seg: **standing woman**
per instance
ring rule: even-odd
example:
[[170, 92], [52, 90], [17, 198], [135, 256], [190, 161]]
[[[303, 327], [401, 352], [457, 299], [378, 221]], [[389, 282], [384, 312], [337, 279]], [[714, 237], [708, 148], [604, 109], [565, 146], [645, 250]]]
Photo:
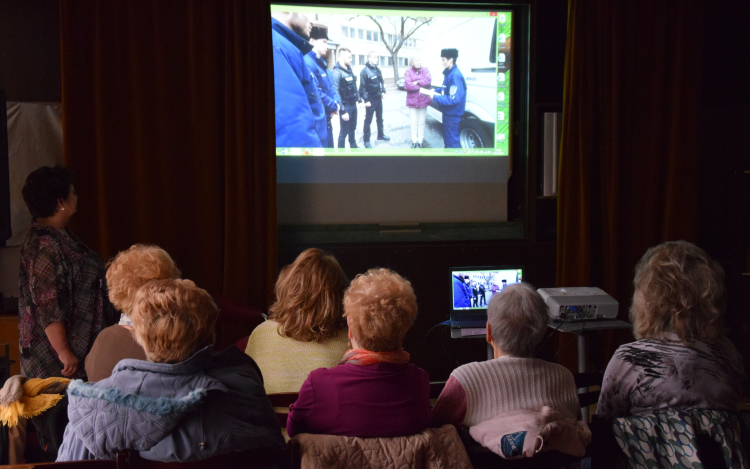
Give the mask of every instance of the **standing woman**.
[[23, 375], [30, 378], [60, 377], [81, 378], [85, 376], [83, 362], [98, 333], [114, 321], [114, 309], [107, 297], [104, 265], [98, 255], [90, 249], [66, 227], [71, 218], [76, 212], [78, 199], [73, 186], [73, 174], [69, 169], [58, 166], [39, 168], [29, 175], [22, 190], [24, 200], [34, 220], [21, 248], [19, 319], [20, 366]]
[[411, 67], [405, 72], [405, 88], [407, 92], [407, 107], [410, 108], [412, 148], [422, 148], [426, 115], [426, 109], [431, 100], [430, 96], [423, 94], [419, 92], [420, 88], [431, 89], [431, 74], [427, 68], [421, 66], [421, 58], [417, 57], [411, 57], [410, 62]]

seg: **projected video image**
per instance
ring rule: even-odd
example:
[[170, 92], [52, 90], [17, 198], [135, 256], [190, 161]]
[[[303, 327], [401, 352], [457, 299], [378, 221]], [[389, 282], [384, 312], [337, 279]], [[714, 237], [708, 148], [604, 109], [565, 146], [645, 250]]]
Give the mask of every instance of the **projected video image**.
[[515, 283], [522, 282], [522, 269], [510, 269], [506, 270], [458, 271], [452, 272], [453, 294], [453, 310], [486, 309], [489, 302], [493, 295], [497, 294], [503, 290], [506, 286]]
[[272, 5], [277, 156], [456, 156], [489, 157], [509, 155], [511, 111], [511, 39], [512, 13], [508, 11], [435, 11]]

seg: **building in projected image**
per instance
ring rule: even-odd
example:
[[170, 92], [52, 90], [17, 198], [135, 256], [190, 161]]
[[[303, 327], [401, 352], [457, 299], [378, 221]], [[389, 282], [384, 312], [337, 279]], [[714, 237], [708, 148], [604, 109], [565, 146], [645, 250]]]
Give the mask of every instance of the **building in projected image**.
[[351, 49], [353, 54], [352, 67], [357, 77], [366, 63], [369, 52], [375, 51], [379, 58], [379, 66], [386, 82], [394, 83], [394, 59], [384, 41], [391, 45], [392, 50], [399, 41], [398, 33], [401, 29], [401, 20], [405, 21], [404, 29], [405, 35], [414, 30], [413, 34], [405, 40], [402, 46], [398, 49], [395, 62], [398, 70], [398, 78], [402, 78], [407, 67], [411, 56], [422, 54], [425, 46], [425, 32], [428, 25], [416, 26], [431, 19], [423, 18], [414, 19], [397, 16], [361, 16], [341, 14], [322, 14], [312, 13], [313, 22], [323, 24], [328, 27], [329, 47], [330, 53], [328, 58], [329, 68], [333, 68], [337, 58], [337, 52], [340, 47], [345, 46]]

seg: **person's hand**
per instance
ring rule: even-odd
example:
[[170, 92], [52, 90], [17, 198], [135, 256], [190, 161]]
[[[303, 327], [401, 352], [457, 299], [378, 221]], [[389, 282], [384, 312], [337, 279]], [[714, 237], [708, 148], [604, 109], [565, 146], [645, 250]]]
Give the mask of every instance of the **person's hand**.
[[61, 372], [63, 376], [70, 378], [74, 377], [78, 371], [79, 367], [79, 362], [75, 355], [68, 349], [58, 354], [59, 360], [63, 363], [64, 367]]
[[386, 94], [386, 90], [382, 90], [382, 95], [385, 95]]
[[364, 105], [364, 107], [370, 107], [371, 105], [371, 103], [369, 102], [365, 102]]
[[349, 115], [350, 114], [346, 113], [341, 116], [341, 117], [343, 121], [349, 121]]

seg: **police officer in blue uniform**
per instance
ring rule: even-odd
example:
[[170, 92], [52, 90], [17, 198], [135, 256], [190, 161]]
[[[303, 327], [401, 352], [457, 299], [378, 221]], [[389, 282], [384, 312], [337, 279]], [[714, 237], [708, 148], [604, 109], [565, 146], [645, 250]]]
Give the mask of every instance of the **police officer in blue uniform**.
[[325, 110], [326, 124], [326, 132], [325, 138], [322, 142], [325, 148], [333, 148], [333, 131], [331, 121], [334, 114], [338, 113], [341, 106], [341, 101], [339, 96], [334, 92], [330, 77], [330, 71], [327, 67], [328, 43], [327, 30], [327, 26], [319, 24], [314, 24], [310, 33], [310, 43], [314, 48], [304, 58], [306, 64], [310, 70], [312, 75], [312, 79]]
[[443, 86], [437, 91], [432, 93], [432, 100], [440, 105], [439, 109], [442, 113], [442, 117], [443, 133], [445, 148], [460, 148], [459, 131], [459, 123], [465, 111], [466, 99], [466, 83], [463, 75], [456, 65], [456, 61], [458, 56], [458, 50], [454, 48], [441, 49], [441, 57], [444, 70], [443, 72], [444, 76]]
[[319, 129], [325, 130], [325, 110], [312, 81], [310, 72], [302, 57], [313, 49], [307, 40], [312, 26], [306, 14], [274, 12], [272, 20], [272, 34], [274, 69], [274, 82], [276, 117], [276, 147], [322, 147]]
[[453, 274], [453, 290], [454, 308], [467, 308], [471, 306], [471, 293], [468, 287], [465, 283], [463, 276]]
[[355, 133], [357, 121], [357, 105], [360, 102], [357, 89], [357, 78], [351, 67], [352, 57], [351, 50], [345, 47], [341, 47], [338, 51], [339, 59], [331, 74], [333, 88], [334, 92], [340, 97], [342, 106], [339, 112], [341, 122], [341, 128], [338, 139], [338, 149], [344, 149], [347, 135], [351, 149], [358, 148], [355, 138]]
[[366, 114], [364, 122], [363, 136], [364, 146], [367, 148], [372, 148], [370, 141], [371, 125], [374, 114], [376, 117], [376, 122], [378, 133], [377, 139], [387, 141], [391, 139], [384, 134], [382, 97], [386, 92], [381, 71], [378, 66], [378, 57], [375, 51], [368, 53], [368, 60], [366, 65], [362, 70], [360, 74], [360, 97], [364, 103], [366, 110]]

